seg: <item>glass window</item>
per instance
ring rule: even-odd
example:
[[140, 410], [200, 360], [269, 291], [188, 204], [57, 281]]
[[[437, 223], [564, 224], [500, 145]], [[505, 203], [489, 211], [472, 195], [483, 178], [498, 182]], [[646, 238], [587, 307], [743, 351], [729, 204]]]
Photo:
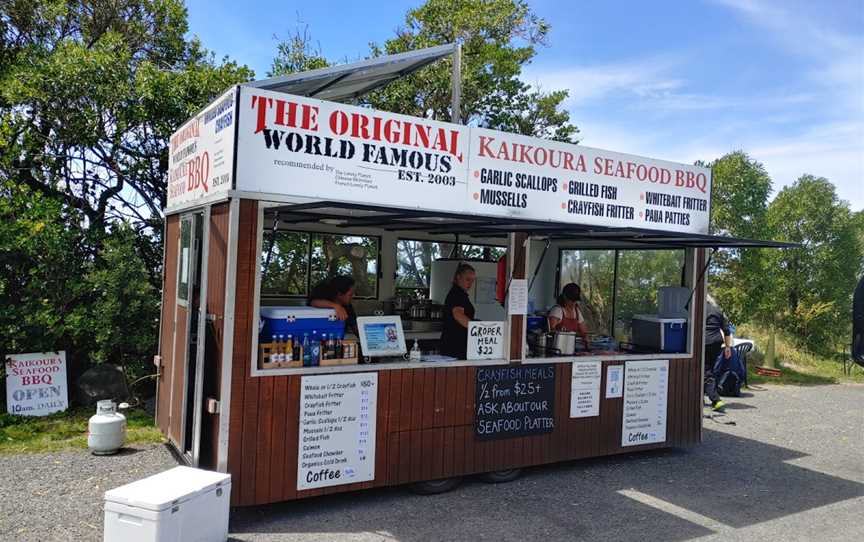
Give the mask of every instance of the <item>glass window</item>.
[[306, 296], [308, 291], [309, 247], [310, 235], [306, 233], [281, 231], [276, 234], [275, 243], [272, 231], [265, 231], [262, 246], [262, 273], [261, 290], [263, 294], [295, 296]]
[[192, 225], [191, 217], [185, 217], [181, 219], [180, 230], [180, 250], [178, 256], [178, 282], [177, 293], [178, 301], [182, 304], [188, 303], [189, 285], [190, 281]]
[[582, 294], [581, 308], [589, 331], [593, 333], [604, 334], [609, 334], [612, 317], [612, 312], [615, 250], [582, 250], [566, 249], [561, 251], [561, 263], [557, 296], [567, 283], [575, 283], [580, 286]]
[[615, 336], [621, 340], [629, 340], [631, 329], [631, 321], [634, 314], [657, 314], [659, 309], [657, 297], [658, 289], [663, 286], [682, 286], [682, 273], [685, 255], [684, 250], [623, 250], [619, 252], [618, 275], [616, 285], [615, 310]]
[[[430, 286], [432, 262], [437, 259], [450, 257], [453, 252], [454, 244], [441, 242], [400, 239], [397, 242], [397, 266], [396, 287], [400, 294], [422, 299], [427, 297]], [[460, 257], [469, 260], [496, 261], [505, 254], [506, 249], [500, 246], [460, 244]]]
[[312, 234], [311, 250], [310, 285], [313, 286], [331, 277], [338, 275], [349, 275], [355, 279], [355, 296], [361, 298], [377, 298], [379, 250], [379, 241], [377, 237], [332, 235], [331, 234]]
[[261, 290], [263, 295], [305, 297], [316, 284], [336, 275], [351, 275], [356, 281], [355, 290], [357, 298], [376, 298], [378, 293], [379, 239], [375, 237], [339, 235], [290, 231], [279, 231], [275, 233], [265, 230], [262, 243], [261, 266], [262, 277]]

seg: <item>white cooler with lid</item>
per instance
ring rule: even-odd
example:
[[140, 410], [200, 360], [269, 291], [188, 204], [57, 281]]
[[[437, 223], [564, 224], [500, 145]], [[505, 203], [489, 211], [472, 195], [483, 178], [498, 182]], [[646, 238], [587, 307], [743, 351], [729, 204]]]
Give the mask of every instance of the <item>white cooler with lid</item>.
[[177, 467], [150, 477], [107, 491], [104, 497], [104, 542], [223, 542], [227, 540], [231, 481], [231, 475], [186, 467]]

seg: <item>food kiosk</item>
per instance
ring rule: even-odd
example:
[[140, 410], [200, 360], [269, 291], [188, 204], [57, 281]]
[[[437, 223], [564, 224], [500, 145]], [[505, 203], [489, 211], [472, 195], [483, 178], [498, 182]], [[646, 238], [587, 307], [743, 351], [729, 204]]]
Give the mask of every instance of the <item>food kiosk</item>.
[[[478, 474], [490, 481], [507, 481], [527, 466], [700, 443], [702, 426], [702, 339], [707, 247], [777, 246], [781, 244], [710, 236], [711, 172], [705, 168], [397, 114], [345, 104], [367, 90], [451, 52], [437, 49], [231, 87], [171, 136], [159, 353], [157, 424], [188, 464], [232, 474], [232, 505], [254, 505], [405, 483], [427, 493], [449, 489], [465, 476]], [[310, 287], [335, 273], [354, 277], [359, 326], [369, 325], [365, 338], [327, 332], [312, 361], [270, 330], [274, 323], [299, 326]], [[454, 262], [475, 261], [479, 276], [469, 296], [484, 309], [482, 321], [471, 322], [467, 360], [436, 356], [442, 283], [448, 288]], [[591, 344], [579, 347], [546, 332], [544, 314], [566, 282], [582, 284], [582, 310], [592, 327]], [[357, 352], [359, 338], [399, 343], [386, 357], [366, 356], [381, 345]], [[401, 355], [416, 343], [421, 351], [420, 361]], [[316, 317], [334, 325], [326, 311]]]

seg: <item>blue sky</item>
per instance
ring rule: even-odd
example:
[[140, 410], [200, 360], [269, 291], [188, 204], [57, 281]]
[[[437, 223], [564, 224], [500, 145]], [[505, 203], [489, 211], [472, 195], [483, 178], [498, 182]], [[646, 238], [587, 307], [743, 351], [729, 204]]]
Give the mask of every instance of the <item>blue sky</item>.
[[[831, 0], [824, 2], [760, 0], [726, 0], [598, 2], [535, 0], [529, 6], [552, 25], [547, 47], [539, 47], [535, 59], [523, 72], [523, 80], [546, 90], [569, 89], [570, 97], [565, 103], [584, 145], [686, 163], [717, 158], [733, 150], [743, 150], [765, 165], [777, 190], [806, 173], [829, 178], [854, 211], [864, 209], [864, 0]], [[264, 78], [277, 48], [274, 36], [288, 37], [299, 25], [305, 26], [330, 61], [354, 61], [365, 57], [369, 42], [384, 42], [403, 22], [405, 12], [422, 1], [356, 2], [256, 2], [253, 8], [233, 2], [188, 0], [190, 31], [219, 57], [225, 55], [254, 69], [258, 78]]]

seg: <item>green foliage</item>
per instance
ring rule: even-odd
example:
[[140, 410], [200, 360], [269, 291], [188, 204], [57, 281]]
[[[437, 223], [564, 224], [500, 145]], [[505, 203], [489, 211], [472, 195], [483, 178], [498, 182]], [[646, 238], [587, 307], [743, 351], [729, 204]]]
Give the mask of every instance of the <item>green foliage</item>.
[[[532, 89], [518, 78], [522, 69], [535, 55], [535, 46], [544, 44], [549, 28], [548, 23], [531, 11], [526, 2], [519, 0], [427, 0], [424, 4], [406, 14], [405, 25], [397, 31], [397, 37], [386, 41], [382, 47], [372, 44], [372, 55], [391, 54], [456, 42], [462, 43], [461, 122], [475, 121], [486, 127], [564, 141], [575, 141], [579, 130], [569, 123], [569, 114], [560, 108], [567, 95], [566, 89], [549, 93]], [[449, 121], [451, 117], [451, 84], [452, 64], [447, 61], [435, 63], [368, 96], [367, 102], [375, 108], [417, 116]]]
[[73, 379], [91, 363], [109, 361], [126, 365], [132, 377], [150, 369], [148, 361], [156, 349], [159, 291], [161, 287], [162, 227], [161, 209], [165, 206], [169, 135], [192, 114], [232, 84], [251, 79], [251, 71], [225, 59], [218, 64], [196, 39], [187, 40], [186, 10], [180, 0], [9, 0], [0, 4], [0, 258], [0, 338], [0, 353], [66, 349]]
[[769, 206], [767, 217], [769, 229], [776, 239], [798, 243], [802, 247], [767, 253], [766, 269], [776, 270], [767, 282], [769, 307], [782, 328], [794, 334], [798, 343], [814, 351], [823, 351], [837, 347], [838, 342], [848, 342], [851, 335], [851, 300], [864, 255], [862, 250], [860, 224], [849, 210], [848, 202], [838, 200], [834, 186], [824, 178], [804, 175], [794, 184], [783, 189]]
[[280, 41], [277, 45], [277, 55], [272, 62], [268, 77], [272, 77], [328, 67], [330, 63], [324, 58], [319, 47], [312, 47], [311, 39], [307, 26], [302, 33], [298, 30], [287, 40]]
[[[95, 413], [92, 408], [79, 408], [42, 417], [16, 416], [4, 413], [0, 414], [0, 454], [23, 453], [43, 453], [69, 449], [86, 449], [88, 419]], [[127, 444], [158, 443], [164, 441], [159, 429], [155, 427], [153, 418], [143, 410], [134, 409], [124, 412], [127, 419]]]
[[[767, 228], [766, 217], [772, 182], [763, 165], [751, 158], [742, 151], [734, 151], [707, 165], [712, 169], [712, 233], [747, 238], [764, 239], [771, 238]], [[725, 312], [735, 322], [745, 322], [755, 315], [766, 313], [764, 296], [770, 276], [764, 269], [765, 259], [769, 250], [751, 249], [722, 249], [715, 254], [712, 260], [712, 291], [722, 303]]]

